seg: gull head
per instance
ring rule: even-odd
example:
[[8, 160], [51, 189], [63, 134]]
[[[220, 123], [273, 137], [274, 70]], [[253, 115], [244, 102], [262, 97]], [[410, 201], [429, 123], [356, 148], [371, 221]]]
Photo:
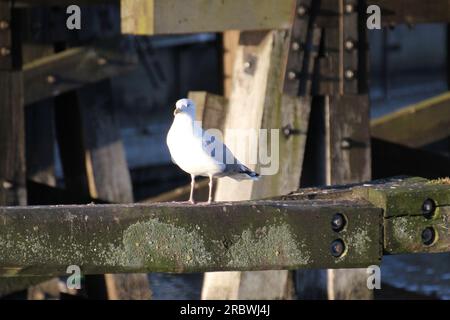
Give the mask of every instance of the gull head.
[[185, 98], [177, 101], [176, 104], [174, 112], [174, 117], [178, 114], [186, 114], [190, 116], [194, 119], [195, 117], [195, 113], [196, 109], [195, 104], [191, 99], [187, 99]]

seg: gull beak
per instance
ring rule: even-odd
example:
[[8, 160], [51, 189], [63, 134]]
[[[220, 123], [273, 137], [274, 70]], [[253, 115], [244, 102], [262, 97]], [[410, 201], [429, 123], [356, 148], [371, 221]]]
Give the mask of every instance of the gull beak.
[[174, 116], [182, 111], [180, 111], [180, 110], [176, 108], [173, 113]]

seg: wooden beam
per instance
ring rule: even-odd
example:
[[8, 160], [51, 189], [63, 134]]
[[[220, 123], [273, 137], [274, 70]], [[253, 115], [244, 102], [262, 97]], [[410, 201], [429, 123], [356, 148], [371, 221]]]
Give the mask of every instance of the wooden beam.
[[[4, 253], [0, 258], [0, 274], [19, 275], [53, 275], [64, 274], [68, 265], [79, 265], [85, 274], [152, 272], [193, 272], [227, 270], [262, 270], [289, 269], [305, 267], [350, 267], [365, 266], [379, 263], [381, 249], [379, 241], [371, 241], [381, 237], [381, 210], [363, 203], [316, 203], [312, 206], [285, 202], [261, 201], [260, 202], [222, 203], [206, 206], [188, 206], [184, 204], [106, 205], [0, 208], [0, 216], [4, 222], [0, 227], [0, 247]], [[329, 226], [334, 212], [344, 212], [349, 220], [358, 222], [348, 226], [344, 238], [349, 247], [344, 259], [337, 259], [330, 254], [330, 246], [336, 236]], [[366, 235], [353, 244], [351, 239], [362, 232]]]
[[450, 92], [448, 92], [412, 105], [378, 118], [371, 121], [371, 135], [376, 138], [403, 145], [414, 148], [420, 147], [450, 136]]
[[[248, 154], [249, 147], [244, 150], [237, 147], [233, 129], [253, 130], [266, 129], [269, 136], [273, 128], [279, 136], [258, 145], [257, 141], [253, 142], [259, 153], [270, 154], [269, 146], [276, 146], [272, 163], [273, 172], [263, 176], [259, 182], [248, 181], [239, 183], [229, 180], [218, 180], [215, 200], [239, 200], [256, 199], [278, 195], [297, 189], [299, 185], [302, 161], [310, 108], [310, 100], [306, 97], [301, 98], [282, 95], [282, 81], [289, 40], [286, 31], [272, 31], [270, 32], [241, 32], [239, 43], [235, 56], [233, 75], [234, 84], [230, 97], [225, 119], [224, 140], [238, 159], [251, 166], [255, 166], [255, 163], [246, 163], [251, 158]], [[206, 299], [240, 298], [245, 299], [278, 299], [289, 298], [287, 287], [290, 277], [288, 271], [267, 271], [256, 274], [248, 273], [206, 274], [203, 288], [202, 297]], [[267, 169], [260, 162], [256, 170], [261, 172]], [[266, 286], [272, 287], [265, 291]]]
[[295, 0], [247, 0], [233, 1], [211, 0], [207, 1], [201, 0], [121, 0], [122, 33], [126, 34], [145, 35], [204, 32], [218, 32], [228, 30], [254, 30], [289, 29]]
[[[3, 222], [0, 226], [0, 274], [14, 276], [64, 275], [67, 265], [75, 264], [81, 266], [83, 274], [115, 272], [189, 272], [231, 270], [254, 270], [308, 268], [351, 268], [379, 264], [382, 254], [450, 252], [449, 221], [450, 181], [416, 179], [377, 181], [364, 184], [300, 190], [289, 195], [268, 200], [217, 203], [207, 206], [178, 203], [112, 205], [9, 207], [0, 207], [0, 217]], [[331, 229], [330, 222], [338, 211], [345, 216], [346, 226], [342, 231]], [[337, 239], [342, 239], [346, 249], [341, 257], [331, 255], [330, 246]], [[433, 199], [437, 205], [432, 216], [424, 215], [422, 206], [425, 199]], [[424, 243], [423, 230], [432, 227], [437, 235], [432, 243]]]
[[136, 57], [124, 55], [114, 49], [110, 49], [91, 47], [79, 47], [77, 48], [69, 49], [47, 57], [33, 61], [24, 65], [24, 80], [26, 89], [25, 96], [25, 103], [30, 104], [40, 100], [59, 95], [81, 87], [90, 84], [128, 72], [132, 70], [136, 67], [137, 63]]

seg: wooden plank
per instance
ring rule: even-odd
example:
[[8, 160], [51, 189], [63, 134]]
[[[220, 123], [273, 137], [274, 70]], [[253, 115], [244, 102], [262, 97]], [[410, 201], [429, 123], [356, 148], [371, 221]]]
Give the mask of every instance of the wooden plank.
[[[128, 203], [133, 201], [131, 181], [119, 132], [117, 120], [114, 116], [114, 107], [111, 94], [111, 84], [109, 80], [105, 80], [95, 86], [87, 87], [71, 93], [72, 97], [71, 115], [58, 104], [58, 120], [57, 124], [60, 134], [60, 149], [63, 156], [62, 160], [66, 187], [85, 197], [100, 198], [108, 201]], [[130, 275], [117, 275], [91, 276], [87, 278], [88, 293], [94, 296], [115, 299], [150, 298], [151, 294], [149, 290], [148, 280], [146, 274], [134, 274]], [[68, 121], [72, 122], [74, 127], [68, 126]]]
[[[232, 146], [233, 140], [232, 130], [227, 129], [268, 129], [276, 129], [278, 134], [271, 143], [279, 142], [279, 156], [272, 164], [277, 166], [272, 175], [263, 176], [260, 182], [250, 182], [218, 181], [215, 200], [234, 200], [255, 199], [282, 194], [297, 189], [299, 184], [303, 154], [310, 104], [307, 98], [281, 96], [284, 65], [287, 57], [288, 39], [283, 31], [275, 32], [262, 32], [242, 33], [236, 53], [233, 76], [233, 80], [237, 85], [233, 86], [225, 121], [225, 141], [235, 155], [245, 163], [248, 156], [237, 148]], [[290, 275], [288, 271], [266, 271], [255, 274], [251, 273], [222, 273], [206, 274], [203, 287], [202, 298], [206, 299], [229, 298], [239, 299], [258, 298], [287, 298]], [[267, 152], [268, 145], [260, 144], [258, 152]], [[271, 290], [264, 290], [267, 285], [271, 286]], [[246, 110], [244, 115], [241, 110]]]
[[90, 47], [81, 47], [77, 48], [69, 49], [47, 57], [33, 61], [24, 65], [24, 78], [26, 89], [25, 102], [28, 104], [64, 93], [105, 79], [117, 76], [130, 71], [136, 67], [137, 63], [136, 57], [122, 54], [114, 49], [110, 49]]
[[[207, 1], [201, 0], [121, 0], [122, 33], [126, 34], [145, 35], [204, 32], [217, 32], [229, 30], [255, 30], [286, 29], [290, 27], [295, 0], [249, 0], [233, 1], [211, 0]], [[174, 16], [174, 12], [180, 16]]]
[[232, 90], [232, 79], [234, 62], [236, 58], [236, 50], [239, 44], [239, 31], [235, 30], [227, 31], [223, 32], [223, 77], [224, 75], [223, 93], [225, 98], [229, 98], [231, 94]]
[[378, 118], [371, 121], [371, 133], [373, 137], [414, 148], [420, 147], [450, 136], [450, 93], [448, 92], [412, 105]]
[[83, 146], [85, 153], [86, 173], [90, 182], [90, 196], [94, 198], [99, 198], [108, 201], [118, 203], [128, 203], [133, 202], [133, 198], [130, 175], [126, 161], [124, 148], [121, 140], [118, 121], [115, 116], [114, 110], [114, 105], [111, 94], [112, 90], [111, 84], [108, 79], [94, 86], [87, 87], [78, 91], [79, 106], [81, 118], [83, 141]]
[[0, 158], [0, 204], [5, 205], [26, 205], [25, 166], [25, 147], [24, 114], [22, 76], [21, 71], [12, 72], [0, 71], [0, 95], [2, 102], [0, 105], [0, 152], [2, 155]]
[[12, 21], [10, 3], [0, 3], [0, 48], [0, 70], [7, 70], [11, 69], [12, 65], [12, 54], [11, 56], [12, 48], [12, 40], [11, 25]]
[[193, 100], [196, 104], [197, 110], [196, 120], [202, 122], [202, 128], [206, 130], [209, 129], [217, 129], [222, 131], [224, 126], [223, 120], [226, 115], [226, 111], [228, 104], [227, 99], [221, 96], [215, 95], [210, 93], [199, 91], [191, 91], [188, 95], [189, 98]]
[[[0, 257], [0, 273], [19, 276], [32, 275], [54, 275], [65, 274], [67, 265], [80, 265], [84, 275], [104, 273], [163, 272], [193, 272], [227, 270], [264, 270], [289, 269], [305, 267], [319, 268], [324, 267], [354, 267], [380, 263], [381, 243], [372, 239], [380, 239], [382, 211], [364, 202], [353, 201], [331, 202], [327, 201], [310, 203], [274, 201], [253, 201], [249, 202], [219, 203], [208, 206], [190, 206], [174, 203], [140, 205], [139, 204], [32, 207], [0, 207], [0, 216], [3, 222], [0, 226], [0, 248], [3, 253]], [[330, 252], [330, 245], [337, 236], [329, 224], [336, 211], [345, 213], [349, 221], [359, 221], [349, 224], [342, 237], [347, 245], [346, 255], [336, 259]], [[361, 232], [366, 236], [360, 238]]]
[[[0, 258], [0, 273], [18, 276], [61, 274], [65, 273], [65, 265], [76, 264], [82, 266], [83, 274], [111, 272], [134, 272], [138, 271], [187, 272], [230, 270], [251, 270], [330, 267], [335, 268], [364, 266], [380, 263], [382, 251], [386, 254], [430, 252], [450, 252], [448, 232], [450, 189], [450, 179], [431, 180], [412, 178], [374, 181], [368, 183], [320, 188], [301, 189], [288, 195], [266, 200], [215, 203], [209, 206], [189, 205], [178, 203], [66, 206], [0, 207], [0, 217], [4, 222], [0, 227], [0, 248], [4, 254]], [[348, 250], [339, 258], [333, 257], [330, 251], [330, 243], [340, 237]], [[425, 246], [421, 237], [423, 228], [435, 227], [439, 235], [434, 243]], [[346, 227], [341, 231], [331, 229], [330, 222], [338, 211], [346, 217]], [[433, 198], [437, 204], [433, 216], [424, 216], [421, 199]], [[64, 245], [70, 241], [72, 245], [68, 247]], [[223, 223], [217, 224], [219, 218]]]
[[[53, 100], [47, 99], [47, 100], [38, 102], [25, 109], [26, 137], [26, 152], [27, 174], [27, 179], [50, 186], [56, 186], [55, 167], [55, 143], [54, 107]], [[54, 53], [54, 45], [29, 43], [22, 43], [22, 60], [24, 64]], [[30, 22], [30, 17], [21, 11], [20, 20]], [[28, 193], [28, 197], [38, 198]], [[28, 90], [27, 83], [24, 87]], [[45, 203], [34, 203], [37, 204], [47, 204]]]
[[[110, 4], [114, 4], [118, 5], [120, 0], [18, 0], [15, 1], [17, 6], [27, 5], [28, 6], [67, 6], [72, 4], [81, 5], [89, 5]], [[0, 0], [0, 2], [7, 2], [11, 0]]]
[[[112, 90], [110, 81], [106, 80], [94, 86], [87, 87], [79, 91], [78, 96], [80, 100], [80, 109], [83, 127], [83, 139], [87, 157], [85, 158], [90, 191], [90, 195], [95, 198], [99, 198], [118, 203], [128, 203], [133, 202], [133, 198], [131, 180], [119, 131], [117, 120], [114, 115], [114, 106], [111, 94]], [[150, 299], [151, 295], [147, 274], [104, 274], [107, 293], [107, 298], [113, 300]]]

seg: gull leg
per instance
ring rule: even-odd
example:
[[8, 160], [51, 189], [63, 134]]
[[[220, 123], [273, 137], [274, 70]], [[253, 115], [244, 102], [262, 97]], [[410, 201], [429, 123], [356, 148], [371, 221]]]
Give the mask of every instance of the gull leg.
[[194, 195], [195, 183], [195, 175], [191, 175], [191, 186], [189, 202], [193, 204], [195, 203], [193, 195]]
[[209, 189], [208, 204], [210, 204], [214, 201], [212, 201], [212, 197], [213, 181], [213, 176], [211, 175], [209, 175]]

